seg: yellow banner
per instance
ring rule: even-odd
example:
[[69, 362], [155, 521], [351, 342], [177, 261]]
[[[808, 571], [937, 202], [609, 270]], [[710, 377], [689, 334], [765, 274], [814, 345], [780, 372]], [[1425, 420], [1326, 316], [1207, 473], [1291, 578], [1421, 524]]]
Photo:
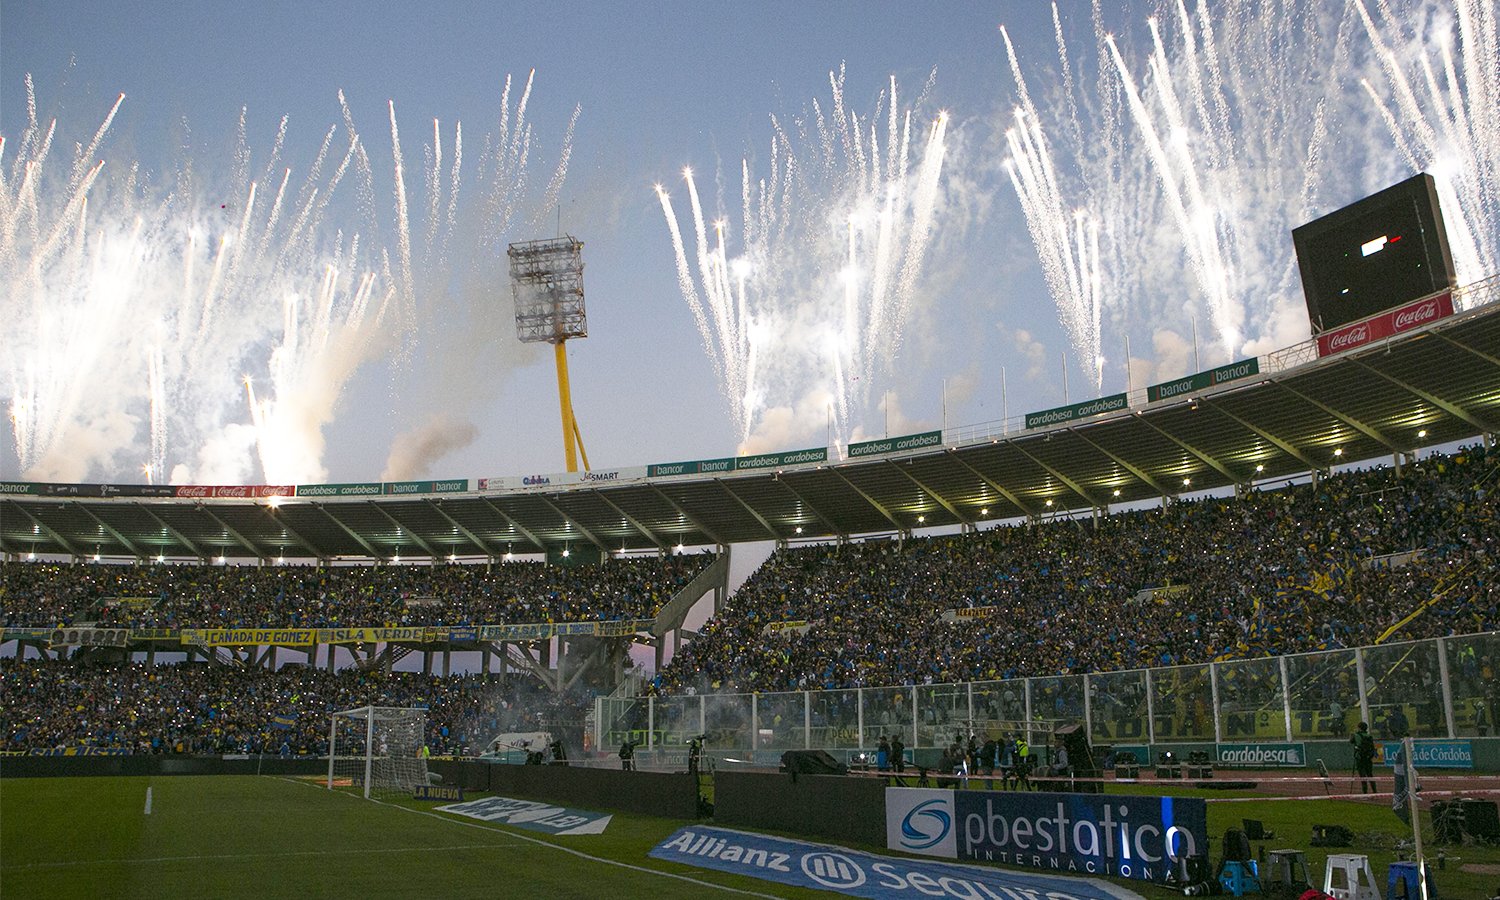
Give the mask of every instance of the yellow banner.
[[244, 646], [255, 645], [310, 646], [316, 642], [317, 629], [304, 628], [294, 629], [250, 628], [229, 629], [183, 629], [181, 633], [181, 643], [205, 646]]
[[442, 642], [448, 640], [448, 627], [411, 626], [409, 627], [360, 627], [316, 629], [316, 641], [322, 643], [343, 644], [365, 642], [387, 642], [420, 643]]

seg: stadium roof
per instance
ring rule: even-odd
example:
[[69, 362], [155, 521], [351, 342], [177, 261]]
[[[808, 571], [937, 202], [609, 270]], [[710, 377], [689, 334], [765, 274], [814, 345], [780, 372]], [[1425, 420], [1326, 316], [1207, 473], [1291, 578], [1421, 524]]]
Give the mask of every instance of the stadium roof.
[[215, 499], [6, 495], [0, 502], [0, 553], [86, 556], [288, 558], [496, 557], [590, 545], [609, 551], [856, 536], [1050, 515], [1302, 475], [1350, 462], [1380, 458], [1500, 432], [1500, 278], [1466, 290], [1473, 309], [1355, 350], [1320, 358], [1312, 341], [1261, 358], [1255, 376], [1149, 403], [1145, 390], [1130, 393], [1128, 409], [1028, 431], [996, 425], [948, 432], [940, 448], [851, 461], [727, 475], [641, 478], [628, 482], [512, 491], [361, 499]]

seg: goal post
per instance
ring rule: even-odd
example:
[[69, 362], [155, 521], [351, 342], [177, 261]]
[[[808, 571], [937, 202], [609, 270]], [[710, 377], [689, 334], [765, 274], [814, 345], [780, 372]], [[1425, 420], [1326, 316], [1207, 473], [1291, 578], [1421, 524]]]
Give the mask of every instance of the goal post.
[[425, 752], [426, 710], [419, 708], [365, 706], [333, 713], [330, 717], [328, 787], [358, 787], [365, 798], [401, 795], [409, 796], [414, 788], [428, 784], [427, 758]]

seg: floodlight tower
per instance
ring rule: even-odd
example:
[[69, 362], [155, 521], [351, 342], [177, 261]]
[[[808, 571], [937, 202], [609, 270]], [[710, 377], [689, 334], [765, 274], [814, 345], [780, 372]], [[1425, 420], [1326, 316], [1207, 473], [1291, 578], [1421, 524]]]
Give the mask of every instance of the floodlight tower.
[[549, 343], [554, 344], [559, 397], [567, 472], [578, 471], [577, 456], [581, 454], [585, 471], [590, 467], [572, 407], [565, 347], [567, 339], [588, 336], [583, 285], [582, 243], [570, 235], [556, 238], [509, 244], [508, 252], [518, 338], [524, 343]]

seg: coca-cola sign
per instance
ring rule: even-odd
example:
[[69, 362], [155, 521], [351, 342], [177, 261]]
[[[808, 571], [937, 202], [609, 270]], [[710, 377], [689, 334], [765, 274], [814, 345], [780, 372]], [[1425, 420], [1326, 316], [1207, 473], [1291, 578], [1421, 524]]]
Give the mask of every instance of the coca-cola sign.
[[1439, 318], [1440, 314], [1437, 299], [1420, 303], [1417, 307], [1403, 310], [1396, 314], [1393, 325], [1395, 331], [1400, 332]]
[[1365, 343], [1369, 340], [1369, 329], [1368, 324], [1362, 323], [1356, 326], [1339, 332], [1330, 337], [1329, 343], [1330, 350], [1335, 352]]
[[1316, 338], [1320, 357], [1357, 348], [1412, 329], [1424, 326], [1454, 313], [1451, 292], [1444, 292], [1370, 318], [1323, 333]]
[[224, 498], [239, 499], [295, 496], [295, 486], [287, 485], [238, 485], [216, 486], [189, 485], [176, 487], [176, 496], [180, 498]]

